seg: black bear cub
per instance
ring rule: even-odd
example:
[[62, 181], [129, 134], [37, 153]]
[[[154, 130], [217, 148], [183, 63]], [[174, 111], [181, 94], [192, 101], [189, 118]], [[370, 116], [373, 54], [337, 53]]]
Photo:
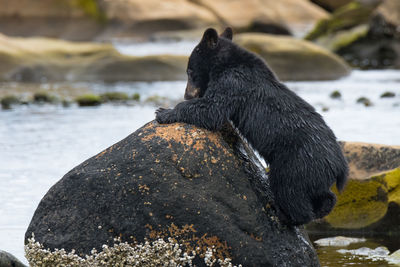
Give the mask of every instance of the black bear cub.
[[232, 43], [232, 30], [228, 27], [219, 37], [215, 29], [210, 28], [205, 31], [201, 41], [195, 48], [190, 56], [187, 69], [188, 80], [184, 102], [179, 103], [174, 109], [157, 109], [156, 120], [160, 123], [184, 122], [215, 131], [220, 129], [229, 119], [234, 125], [270, 166], [269, 181], [282, 220], [289, 225], [298, 225], [307, 223], [314, 219], [321, 218], [328, 214], [335, 205], [336, 197], [329, 189], [335, 182], [338, 190], [342, 190], [347, 179], [348, 169], [347, 163], [332, 131], [313, 107], [281, 83], [260, 57]]

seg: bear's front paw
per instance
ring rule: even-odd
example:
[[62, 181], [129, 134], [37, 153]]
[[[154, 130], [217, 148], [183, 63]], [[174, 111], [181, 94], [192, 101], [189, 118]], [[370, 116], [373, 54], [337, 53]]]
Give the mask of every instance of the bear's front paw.
[[175, 113], [172, 109], [159, 108], [156, 112], [156, 121], [161, 124], [167, 124], [176, 122], [176, 118]]

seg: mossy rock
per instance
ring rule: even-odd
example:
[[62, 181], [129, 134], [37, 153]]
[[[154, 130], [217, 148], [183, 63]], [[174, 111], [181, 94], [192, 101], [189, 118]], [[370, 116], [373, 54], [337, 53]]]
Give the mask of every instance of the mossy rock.
[[351, 3], [336, 11], [330, 19], [320, 21], [318, 25], [309, 34], [306, 38], [334, 52], [342, 57], [354, 68], [367, 69], [375, 69], [400, 68], [400, 35], [398, 30], [400, 26], [400, 1], [396, 0], [388, 0], [384, 1], [376, 0], [368, 1], [356, 1]]
[[135, 93], [132, 95], [132, 99], [136, 101], [139, 101], [140, 99], [140, 94], [139, 93]]
[[368, 33], [369, 27], [367, 24], [363, 24], [352, 28], [348, 30], [343, 30], [319, 37], [315, 42], [319, 45], [326, 48], [331, 51], [336, 52], [345, 47], [349, 46], [354, 43], [361, 39], [366, 37]]
[[40, 91], [42, 92], [38, 92], [34, 93], [33, 97], [33, 101], [37, 103], [54, 103], [58, 101], [57, 97], [48, 93], [49, 92]]
[[384, 92], [383, 95], [382, 93], [380, 97], [383, 98], [391, 98], [395, 97], [396, 94], [394, 92], [386, 91], [388, 92]]
[[350, 70], [346, 63], [339, 57], [327, 50], [310, 42], [293, 38], [291, 37], [252, 33], [236, 35], [234, 41], [245, 48], [259, 55], [266, 60], [267, 63], [281, 80], [332, 80], [340, 78], [349, 74]]
[[330, 94], [331, 99], [332, 98], [333, 99], [340, 99], [342, 97], [342, 93], [341, 95], [340, 91], [336, 90], [334, 91]]
[[103, 102], [118, 102], [125, 101], [129, 100], [129, 96], [125, 93], [121, 92], [108, 92], [101, 94], [100, 97]]
[[320, 37], [328, 35], [342, 30], [346, 30], [359, 25], [366, 24], [369, 20], [370, 16], [374, 10], [376, 6], [363, 4], [356, 1], [354, 1], [338, 9], [334, 12], [330, 18], [319, 21], [315, 27], [305, 38], [308, 40], [315, 40]]
[[377, 232], [381, 233], [400, 234], [400, 226], [397, 221], [400, 217], [400, 175], [400, 147], [358, 143], [343, 143], [343, 149], [346, 157], [349, 163], [350, 171], [350, 178], [343, 192], [339, 193], [333, 189], [338, 198], [337, 204], [331, 213], [322, 220], [308, 225], [308, 230], [316, 232], [338, 232], [361, 233], [368, 231], [372, 234]]
[[98, 1], [94, 0], [74, 0], [70, 1], [71, 6], [76, 7], [82, 10], [83, 10], [84, 13], [98, 21], [98, 22], [105, 23], [107, 20], [106, 14], [104, 12], [99, 6]]
[[3, 97], [0, 102], [1, 104], [2, 109], [6, 110], [11, 109], [12, 105], [18, 104], [22, 101], [16, 96], [12, 95], [8, 95]]
[[77, 102], [79, 106], [97, 106], [101, 104], [102, 103], [101, 98], [101, 97], [96, 95], [90, 94], [85, 94], [87, 95], [83, 95], [77, 98], [76, 97], [76, 102]]
[[356, 102], [357, 103], [362, 104], [367, 107], [372, 106], [373, 104], [370, 100], [369, 98], [365, 97], [361, 97], [357, 99]]

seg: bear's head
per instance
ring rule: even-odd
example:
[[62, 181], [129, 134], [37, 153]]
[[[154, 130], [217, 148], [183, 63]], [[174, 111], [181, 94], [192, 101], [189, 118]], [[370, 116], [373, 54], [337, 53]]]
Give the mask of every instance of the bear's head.
[[219, 37], [216, 30], [212, 28], [207, 29], [204, 33], [200, 43], [195, 47], [190, 56], [187, 68], [188, 81], [184, 97], [187, 100], [194, 98], [202, 97], [205, 93], [207, 89], [207, 85], [209, 80], [210, 70], [222, 48], [228, 43], [231, 43], [233, 33], [231, 28], [227, 27]]

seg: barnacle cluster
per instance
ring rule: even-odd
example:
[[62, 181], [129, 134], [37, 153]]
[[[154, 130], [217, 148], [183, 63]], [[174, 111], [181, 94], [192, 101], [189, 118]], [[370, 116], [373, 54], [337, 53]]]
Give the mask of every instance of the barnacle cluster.
[[[41, 244], [35, 241], [34, 234], [25, 246], [25, 255], [31, 267], [47, 267], [58, 266], [62, 267], [73, 266], [91, 267], [136, 266], [147, 267], [164, 266], [168, 267], [193, 266], [192, 261], [196, 257], [196, 252], [192, 251], [191, 253], [183, 252], [182, 245], [172, 238], [165, 240], [161, 238], [152, 241], [146, 240], [142, 243], [136, 243], [129, 244], [126, 242], [122, 242], [120, 238], [115, 238], [113, 246], [103, 245], [100, 252], [93, 248], [90, 255], [83, 257], [76, 254], [74, 250], [68, 252], [63, 249], [56, 249], [53, 251], [47, 249]], [[232, 265], [231, 259], [227, 258], [223, 260], [213, 257], [214, 248], [208, 248], [204, 258], [205, 266], [213, 266], [217, 263], [222, 267], [237, 267]]]

